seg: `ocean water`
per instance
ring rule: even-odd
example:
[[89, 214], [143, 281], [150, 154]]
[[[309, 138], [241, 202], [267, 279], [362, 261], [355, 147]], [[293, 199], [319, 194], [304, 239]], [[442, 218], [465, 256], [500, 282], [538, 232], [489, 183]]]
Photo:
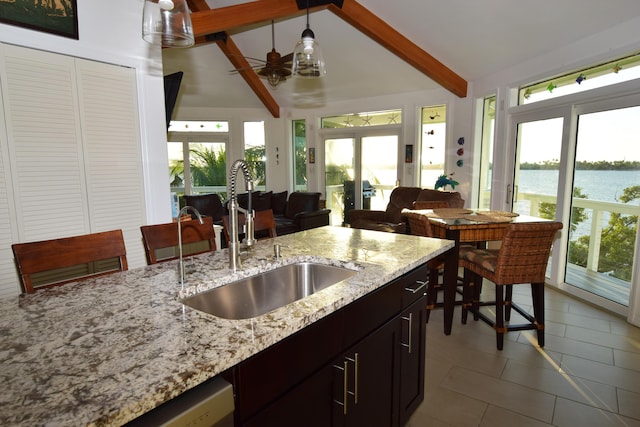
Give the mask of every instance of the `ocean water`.
[[[580, 170], [575, 172], [574, 181], [574, 186], [579, 187], [586, 199], [608, 202], [620, 202], [619, 198], [623, 193], [624, 188], [635, 186], [640, 186], [640, 171], [604, 171]], [[520, 170], [519, 192], [557, 196], [557, 188], [558, 172], [547, 170]], [[591, 215], [589, 211], [589, 220], [580, 223], [575, 233], [571, 237], [572, 241], [582, 235], [588, 235], [590, 231]], [[528, 204], [523, 202], [518, 211], [523, 214], [528, 214]], [[603, 226], [609, 221], [609, 213], [604, 213], [603, 218]], [[640, 206], [640, 199], [635, 199], [627, 204]]]
[[[640, 171], [604, 171], [580, 170], [575, 172], [574, 185], [581, 188], [583, 193], [588, 199], [612, 202], [616, 202], [623, 193], [624, 188], [634, 186], [640, 186]], [[558, 172], [546, 170], [520, 170], [519, 192], [535, 193], [555, 196], [557, 193], [557, 186]], [[636, 200], [629, 203], [640, 206], [640, 200]]]

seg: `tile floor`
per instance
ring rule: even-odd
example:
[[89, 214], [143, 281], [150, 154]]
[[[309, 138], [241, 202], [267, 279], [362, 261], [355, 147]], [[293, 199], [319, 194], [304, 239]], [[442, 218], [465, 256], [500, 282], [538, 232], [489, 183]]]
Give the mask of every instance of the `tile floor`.
[[[507, 333], [503, 351], [497, 351], [493, 329], [483, 322], [470, 319], [467, 325], [460, 324], [460, 309], [456, 307], [452, 335], [444, 336], [441, 310], [433, 310], [427, 329], [425, 400], [408, 423], [408, 427], [439, 426], [562, 426], [598, 427], [611, 426], [640, 426], [640, 329], [629, 324], [622, 318], [551, 289], [546, 289], [546, 343], [543, 349], [538, 347], [534, 331]], [[514, 300], [529, 308], [529, 286], [514, 286]], [[493, 292], [490, 286], [485, 286], [485, 292]]]

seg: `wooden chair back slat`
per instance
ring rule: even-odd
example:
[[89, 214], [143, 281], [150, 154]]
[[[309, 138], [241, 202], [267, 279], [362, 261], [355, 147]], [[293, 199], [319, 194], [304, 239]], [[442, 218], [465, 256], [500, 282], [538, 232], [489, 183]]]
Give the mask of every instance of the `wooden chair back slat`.
[[[158, 260], [156, 251], [160, 249], [169, 248], [178, 246], [178, 231], [176, 222], [170, 223], [141, 226], [141, 230], [148, 265], [177, 259], [179, 257], [175, 256], [159, 259]], [[201, 242], [208, 242], [208, 249], [193, 251], [188, 254], [193, 255], [217, 250], [216, 249], [215, 238], [215, 231], [213, 225], [213, 221], [211, 217], [203, 217], [202, 225], [198, 220], [191, 220], [181, 221], [181, 227], [182, 241], [183, 245]]]
[[[113, 258], [119, 258], [118, 269], [86, 275], [80, 278], [92, 277], [128, 269], [125, 245], [122, 230], [108, 231], [64, 238], [33, 242], [12, 244], [12, 249], [20, 278], [23, 292], [30, 293], [34, 292], [31, 275], [57, 269], [65, 268]], [[80, 279], [75, 278], [68, 280], [55, 281], [38, 287], [42, 288], [60, 285]]]

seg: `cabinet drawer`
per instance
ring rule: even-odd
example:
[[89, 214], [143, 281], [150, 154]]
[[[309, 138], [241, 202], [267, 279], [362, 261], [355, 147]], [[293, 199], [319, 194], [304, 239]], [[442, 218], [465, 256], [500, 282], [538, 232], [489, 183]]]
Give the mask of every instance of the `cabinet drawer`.
[[415, 269], [403, 276], [403, 281], [404, 285], [402, 293], [402, 308], [405, 308], [409, 306], [426, 294], [429, 269], [426, 264]]

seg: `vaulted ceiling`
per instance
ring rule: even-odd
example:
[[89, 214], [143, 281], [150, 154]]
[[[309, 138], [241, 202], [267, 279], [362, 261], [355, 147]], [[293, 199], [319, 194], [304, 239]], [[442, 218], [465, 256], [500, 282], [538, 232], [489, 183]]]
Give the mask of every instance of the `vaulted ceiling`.
[[[411, 0], [311, 0], [310, 24], [323, 50], [328, 71], [326, 78], [312, 80], [288, 79], [275, 90], [248, 68], [243, 56], [264, 59], [271, 48], [271, 20], [275, 20], [275, 49], [283, 55], [290, 53], [306, 25], [305, 0], [189, 0], [197, 45], [187, 49], [164, 49], [163, 54], [164, 72], [185, 71], [178, 107], [247, 108], [265, 107], [277, 118], [280, 108], [317, 108], [350, 99], [417, 91], [443, 87], [458, 96], [466, 96], [467, 83], [640, 16], [640, 3], [635, 0], [610, 0], [606, 2], [590, 0], [539, 1], [524, 8], [522, 3], [509, 0], [486, 0], [482, 2]], [[226, 36], [226, 41], [209, 42], [206, 36], [216, 34]], [[240, 73], [229, 72], [236, 68], [247, 70]]]

